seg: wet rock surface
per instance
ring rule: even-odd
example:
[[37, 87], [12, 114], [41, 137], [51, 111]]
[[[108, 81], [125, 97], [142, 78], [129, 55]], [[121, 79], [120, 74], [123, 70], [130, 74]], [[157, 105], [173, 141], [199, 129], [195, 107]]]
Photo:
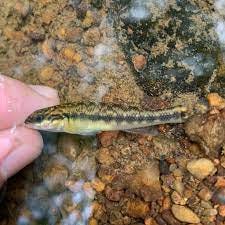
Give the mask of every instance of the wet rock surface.
[[[171, 93], [175, 96], [176, 94], [188, 92], [195, 92], [202, 95], [209, 88], [224, 95], [224, 91], [217, 88], [224, 86], [224, 73], [221, 58], [222, 51], [220, 47], [220, 43], [221, 39], [216, 34], [216, 28], [214, 24], [215, 18], [213, 13], [214, 9], [213, 4], [194, 1], [139, 1], [134, 0], [122, 1], [119, 0], [114, 2], [113, 12], [115, 15], [115, 28], [117, 32], [118, 39], [127, 57], [128, 61], [133, 68], [136, 79], [147, 94], [154, 96]], [[218, 69], [222, 74], [213, 78], [213, 73]], [[146, 63], [142, 63], [143, 59], [139, 56], [140, 60], [135, 60], [140, 53], [145, 59]]]

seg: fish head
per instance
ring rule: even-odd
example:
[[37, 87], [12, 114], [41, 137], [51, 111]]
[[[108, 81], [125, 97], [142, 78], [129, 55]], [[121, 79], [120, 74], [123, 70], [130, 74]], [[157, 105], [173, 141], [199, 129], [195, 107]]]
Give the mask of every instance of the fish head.
[[63, 114], [57, 111], [58, 110], [53, 107], [48, 108], [42, 109], [36, 111], [29, 116], [25, 121], [25, 126], [32, 129], [42, 130], [55, 132], [59, 132], [63, 129], [64, 123], [65, 118]]

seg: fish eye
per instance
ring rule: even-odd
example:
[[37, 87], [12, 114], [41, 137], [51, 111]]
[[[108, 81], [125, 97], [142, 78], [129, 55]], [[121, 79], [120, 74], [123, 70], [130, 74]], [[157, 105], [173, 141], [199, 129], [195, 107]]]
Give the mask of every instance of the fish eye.
[[36, 122], [41, 122], [43, 117], [41, 115], [37, 115], [35, 119], [36, 119]]

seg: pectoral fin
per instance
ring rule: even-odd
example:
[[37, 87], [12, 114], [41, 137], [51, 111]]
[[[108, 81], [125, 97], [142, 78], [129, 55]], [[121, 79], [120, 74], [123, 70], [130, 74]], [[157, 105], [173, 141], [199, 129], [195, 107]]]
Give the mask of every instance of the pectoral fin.
[[157, 129], [155, 128], [157, 127], [152, 126], [151, 127], [147, 127], [139, 128], [129, 129], [123, 130], [124, 132], [136, 134], [149, 135], [153, 136], [157, 136], [159, 133]]

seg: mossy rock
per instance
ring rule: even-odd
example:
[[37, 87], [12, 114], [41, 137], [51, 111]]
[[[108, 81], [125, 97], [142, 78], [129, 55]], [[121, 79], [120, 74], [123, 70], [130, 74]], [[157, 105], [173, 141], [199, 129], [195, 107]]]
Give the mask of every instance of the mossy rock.
[[[225, 97], [225, 92], [222, 87], [225, 87], [225, 71], [222, 57], [223, 53], [216, 30], [214, 6], [204, 1], [173, 0], [169, 1], [162, 0], [158, 1], [118, 0], [113, 3], [112, 12], [114, 20], [114, 25], [118, 39], [127, 59], [134, 71], [137, 82], [148, 95], [155, 96], [167, 95], [172, 93], [172, 96], [182, 93], [193, 92], [202, 96], [208, 91], [216, 91]], [[137, 54], [145, 56], [147, 60], [146, 65], [141, 71], [135, 70], [134, 66], [132, 62], [132, 57]]]

